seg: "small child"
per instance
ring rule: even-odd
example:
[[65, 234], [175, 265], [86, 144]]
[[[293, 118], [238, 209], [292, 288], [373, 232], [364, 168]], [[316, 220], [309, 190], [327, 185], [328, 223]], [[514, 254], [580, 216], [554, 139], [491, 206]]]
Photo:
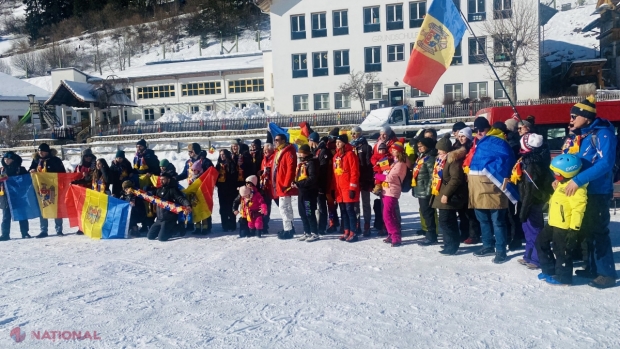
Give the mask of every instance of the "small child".
[[[582, 164], [579, 158], [570, 154], [563, 154], [554, 158], [550, 166], [557, 181], [557, 185], [549, 203], [548, 223], [538, 237], [536, 241], [536, 247], [542, 271], [538, 276], [539, 280], [543, 280], [552, 285], [566, 286], [572, 284], [573, 264], [572, 251], [579, 247], [582, 239], [580, 230], [587, 203], [587, 191], [585, 187], [579, 187], [573, 196], [568, 197], [565, 193], [565, 189], [571, 179], [580, 172]], [[553, 252], [550, 246], [553, 242]]]
[[[382, 142], [378, 147], [378, 153], [384, 156], [374, 165], [373, 170], [375, 174], [384, 175], [388, 174], [394, 161], [392, 157], [388, 153], [386, 144]], [[373, 194], [379, 196], [382, 192], [387, 183], [379, 180], [375, 180], [375, 185], [372, 191]]]
[[[249, 227], [249, 223], [246, 217], [242, 214], [238, 222], [239, 224], [239, 237], [247, 237], [254, 236], [254, 232], [251, 231]], [[258, 180], [259, 179], [253, 175], [246, 178], [245, 187], [249, 188], [253, 193], [259, 193], [259, 190], [257, 186]], [[240, 213], [240, 207], [242, 203], [242, 196], [239, 194], [233, 202], [233, 212], [235, 216]], [[263, 229], [258, 233], [258, 237], [262, 237]]]
[[247, 220], [250, 236], [254, 236], [255, 235], [260, 238], [263, 230], [263, 216], [267, 211], [267, 207], [262, 196], [258, 191], [254, 191], [247, 186], [239, 188], [239, 194], [241, 197], [241, 207], [240, 209], [241, 217]]

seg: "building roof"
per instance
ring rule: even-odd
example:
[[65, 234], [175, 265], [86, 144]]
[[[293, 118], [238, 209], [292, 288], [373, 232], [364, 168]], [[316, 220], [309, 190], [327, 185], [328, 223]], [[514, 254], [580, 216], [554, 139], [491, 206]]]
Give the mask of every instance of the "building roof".
[[[95, 107], [106, 107], [102, 105], [102, 101], [99, 97], [103, 92], [95, 86], [87, 83], [83, 83], [79, 82], [62, 80], [60, 84], [54, 93], [45, 103], [47, 105], [65, 105], [73, 107], [84, 108], [90, 107], [90, 103], [94, 103]], [[109, 105], [116, 106], [137, 106], [137, 104], [129, 99], [125, 94], [119, 91], [115, 91], [117, 92], [109, 97]]]
[[[174, 61], [164, 61], [147, 63], [147, 65], [128, 69], [114, 73], [116, 77], [128, 79], [137, 78], [176, 76], [187, 74], [214, 72], [237, 70], [260, 69], [264, 68], [262, 52], [245, 54], [226, 55]], [[96, 79], [102, 79], [105, 77], [99, 77]]]
[[31, 94], [34, 95], [40, 99], [46, 99], [50, 96], [49, 92], [25, 81], [3, 73], [0, 73], [0, 100], [9, 101], [28, 101], [27, 95]]

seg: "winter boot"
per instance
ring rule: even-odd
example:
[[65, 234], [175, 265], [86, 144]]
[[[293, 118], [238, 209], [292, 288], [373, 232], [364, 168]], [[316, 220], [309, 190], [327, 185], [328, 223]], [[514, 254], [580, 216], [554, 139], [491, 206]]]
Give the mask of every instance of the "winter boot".
[[592, 273], [589, 269], [577, 269], [579, 270], [575, 270], [575, 275], [579, 276], [584, 278], [593, 279], [597, 277], [597, 275], [596, 273]]
[[369, 237], [371, 235], [370, 224], [371, 223], [365, 223], [364, 228], [364, 230], [362, 235], [365, 237]]
[[385, 242], [383, 243], [387, 243], [391, 244], [392, 242], [391, 237], [389, 236], [381, 241]]
[[473, 253], [474, 256], [478, 257], [482, 257], [495, 255], [495, 248], [493, 247], [485, 247], [487, 248], [483, 248]]
[[256, 231], [258, 230], [254, 229], [250, 229], [248, 236], [249, 237], [257, 236], [256, 235]]
[[309, 237], [310, 239], [310, 234], [305, 233], [296, 240], [301, 241], [306, 241]]
[[508, 260], [505, 252], [497, 252], [492, 262], [496, 264], [500, 264], [504, 263]]
[[0, 241], [6, 241], [10, 240], [10, 237], [8, 233], [2, 233], [4, 234], [0, 235]]
[[571, 284], [567, 284], [563, 283], [558, 280], [557, 280], [555, 276], [551, 276], [545, 279], [545, 281], [549, 284], [553, 286], [571, 286]]
[[246, 230], [242, 227], [240, 227], [239, 230], [239, 236], [240, 238], [244, 238], [248, 235], [247, 234]]
[[480, 243], [480, 239], [469, 237], [462, 243], [469, 245], [476, 244]]
[[46, 232], [42, 232], [38, 235], [34, 237], [37, 238], [44, 238], [48, 237], [48, 233]]
[[329, 226], [326, 230], [325, 233], [328, 234], [332, 234], [336, 232], [337, 226], [335, 220], [332, 218], [330, 218], [329, 221]]
[[84, 233], [80, 230], [79, 229], [76, 233], [76, 235], [84, 235]]
[[588, 285], [599, 289], [603, 289], [613, 287], [615, 286], [616, 282], [615, 278], [599, 275], [598, 277], [591, 281]]
[[256, 236], [259, 238], [263, 237], [262, 236], [262, 231], [264, 230], [260, 229], [256, 229]]
[[339, 238], [339, 240], [343, 241], [346, 241], [348, 239], [350, 232], [349, 230], [345, 230], [343, 236], [342, 234]]
[[320, 240], [320, 236], [318, 234], [314, 233], [312, 234], [311, 235], [311, 236], [306, 239], [306, 242], [311, 242], [315, 241]]
[[359, 239], [358, 234], [350, 230], [349, 235], [346, 240], [348, 242], [357, 242]]
[[523, 259], [518, 259], [517, 262], [522, 265], [526, 266], [528, 263], [528, 262]]
[[31, 234], [30, 236], [29, 233], [25, 232], [27, 233], [22, 233], [22, 239], [27, 239], [32, 238]]

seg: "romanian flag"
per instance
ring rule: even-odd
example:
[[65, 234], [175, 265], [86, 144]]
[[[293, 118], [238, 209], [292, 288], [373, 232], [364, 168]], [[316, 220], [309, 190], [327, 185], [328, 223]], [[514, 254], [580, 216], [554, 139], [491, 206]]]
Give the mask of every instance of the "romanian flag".
[[73, 185], [71, 189], [76, 208], [76, 212], [78, 219], [78, 225], [80, 229], [85, 235], [95, 239], [109, 239], [126, 238], [129, 226], [129, 222], [131, 211], [131, 207], [129, 203], [96, 191], [79, 186]]
[[211, 217], [213, 208], [213, 195], [216, 182], [219, 174], [217, 170], [213, 166], [208, 168], [205, 172], [186, 189], [183, 191], [187, 196], [192, 206], [192, 217], [195, 222], [200, 222], [210, 217]]
[[286, 135], [289, 143], [294, 144], [297, 148], [302, 145], [308, 144], [308, 137], [311, 130], [308, 125], [304, 121], [301, 125], [300, 123], [301, 129], [289, 129], [283, 128], [274, 123], [270, 122], [269, 125], [269, 131], [274, 139], [278, 134], [282, 134]]
[[458, 10], [452, 0], [433, 0], [431, 5], [422, 25], [408, 64], [407, 70], [403, 81], [413, 87], [426, 93], [431, 93], [439, 79], [451, 64], [455, 51], [463, 36], [466, 26]]
[[18, 176], [8, 177], [4, 183], [4, 189], [8, 199], [8, 203], [12, 214], [12, 220], [16, 221], [32, 219], [40, 217], [41, 213], [35, 192], [31, 174], [26, 174]]
[[82, 178], [82, 173], [32, 173], [34, 191], [41, 211], [41, 216], [46, 219], [63, 218], [68, 218], [73, 219], [76, 215], [76, 208], [69, 191], [71, 187], [71, 182], [78, 179]]

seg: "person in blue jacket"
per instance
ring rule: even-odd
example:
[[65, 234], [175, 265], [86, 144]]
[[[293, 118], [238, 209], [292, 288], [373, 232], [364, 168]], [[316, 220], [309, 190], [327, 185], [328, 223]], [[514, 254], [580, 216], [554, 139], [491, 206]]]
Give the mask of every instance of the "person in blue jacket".
[[610, 237], [609, 225], [610, 221], [609, 205], [613, 192], [613, 173], [610, 169], [614, 168], [617, 141], [614, 130], [614, 126], [607, 120], [597, 117], [596, 111], [595, 98], [591, 96], [571, 108], [572, 130], [573, 135], [565, 144], [563, 152], [578, 156], [582, 162], [582, 171], [572, 179], [566, 187], [565, 192], [568, 197], [573, 196], [578, 188], [588, 185], [587, 204], [581, 230], [588, 246], [585, 270], [576, 270], [576, 275], [593, 279], [588, 285], [598, 288], [606, 288], [615, 286], [617, 276]]

